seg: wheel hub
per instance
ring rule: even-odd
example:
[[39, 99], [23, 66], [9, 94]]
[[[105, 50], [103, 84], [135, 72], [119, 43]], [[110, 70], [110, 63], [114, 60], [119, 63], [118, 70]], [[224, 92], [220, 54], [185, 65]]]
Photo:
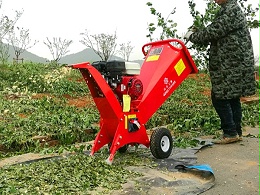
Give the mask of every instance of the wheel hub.
[[167, 152], [169, 150], [170, 146], [170, 141], [168, 137], [167, 136], [163, 136], [161, 140], [161, 148], [163, 152]]

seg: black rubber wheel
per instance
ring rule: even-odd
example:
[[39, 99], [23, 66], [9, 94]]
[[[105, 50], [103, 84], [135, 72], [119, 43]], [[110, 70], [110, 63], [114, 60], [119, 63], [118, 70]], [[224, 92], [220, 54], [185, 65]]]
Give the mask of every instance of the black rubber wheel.
[[173, 140], [171, 134], [169, 130], [165, 128], [159, 128], [155, 130], [154, 130], [151, 136], [150, 141], [150, 149], [152, 154], [155, 158], [160, 159], [168, 158], [171, 154], [173, 146]]
[[[128, 150], [128, 146], [130, 145], [127, 144], [118, 149], [119, 154], [120, 153], [124, 153]], [[108, 143], [108, 148], [110, 152], [110, 148], [112, 143]]]

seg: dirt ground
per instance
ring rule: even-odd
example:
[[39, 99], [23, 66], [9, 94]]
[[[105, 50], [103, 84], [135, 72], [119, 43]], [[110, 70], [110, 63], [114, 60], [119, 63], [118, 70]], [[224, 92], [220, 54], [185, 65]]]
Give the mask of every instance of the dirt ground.
[[243, 141], [235, 143], [224, 145], [214, 145], [209, 148], [205, 148], [196, 154], [198, 158], [198, 164], [209, 164], [214, 171], [215, 179], [215, 185], [210, 189], [201, 195], [233, 195], [259, 195], [259, 126], [258, 126], [254, 128], [246, 127], [244, 133]]
[[[155, 169], [147, 169], [147, 167], [129, 167], [144, 174], [144, 178], [140, 178], [138, 188], [146, 191], [136, 191], [136, 186], [134, 181], [130, 181], [122, 187], [124, 188], [118, 192], [114, 192], [111, 194], [124, 195], [134, 195], [132, 194], [141, 195], [147, 194], [152, 195], [169, 195], [173, 194], [184, 195], [190, 194], [215, 195], [259, 195], [259, 126], [254, 128], [246, 127], [243, 133], [243, 141], [225, 145], [213, 145], [201, 148], [190, 154], [185, 153], [185, 158], [180, 150], [179, 156], [184, 159], [193, 159], [193, 164], [199, 165], [206, 164], [210, 166], [214, 173], [214, 178], [207, 179], [198, 177], [186, 173], [172, 172], [171, 171], [162, 173], [162, 172]], [[0, 161], [0, 167], [13, 164], [20, 163], [30, 160], [35, 160], [43, 158], [51, 158], [58, 155], [42, 155], [30, 153], [9, 158]], [[176, 152], [173, 157], [164, 160], [168, 165], [178, 161]]]
[[[198, 194], [207, 195], [259, 195], [259, 126], [253, 127], [245, 127], [243, 133], [243, 141], [224, 145], [214, 145], [203, 147], [196, 152], [195, 153], [195, 165], [209, 165], [212, 169], [214, 173], [214, 181], [207, 180], [209, 188], [204, 185], [204, 188], [200, 185], [203, 180], [199, 181], [199, 177], [194, 177], [184, 174], [180, 174], [180, 176], [185, 177], [184, 185], [180, 186], [176, 185], [176, 183], [168, 183], [165, 188], [165, 183], [170, 182], [174, 178], [179, 181], [183, 180], [178, 175], [179, 173], [169, 171], [168, 173], [164, 173], [169, 177], [164, 177], [161, 173], [153, 169], [142, 171], [145, 173], [150, 173], [149, 177], [153, 177], [153, 180], [161, 174], [160, 181], [162, 178], [167, 179], [162, 181], [157, 185], [151, 184], [152, 186], [147, 192], [146, 194], [153, 195], [175, 195], [173, 194], [192, 195]], [[133, 195], [131, 194], [142, 195], [146, 193], [136, 192], [134, 191], [130, 192], [125, 188], [125, 193], [119, 193], [120, 195], [124, 194]], [[198, 191], [192, 190], [193, 186], [189, 184], [187, 178], [192, 179], [193, 184], [197, 185]], [[166, 162], [173, 162], [169, 158], [164, 161]], [[176, 155], [172, 158], [176, 159]], [[211, 138], [207, 139], [211, 141]], [[214, 185], [211, 185], [213, 181]]]

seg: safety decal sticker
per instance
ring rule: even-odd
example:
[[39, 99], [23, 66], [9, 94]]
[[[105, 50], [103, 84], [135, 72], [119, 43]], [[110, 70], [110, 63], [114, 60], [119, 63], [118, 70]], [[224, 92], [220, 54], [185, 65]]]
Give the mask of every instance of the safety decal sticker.
[[154, 55], [152, 56], [148, 56], [146, 60], [146, 62], [153, 61], [157, 61], [158, 60], [160, 56], [158, 55]]
[[157, 61], [159, 59], [161, 52], [162, 54], [163, 47], [159, 47], [157, 48], [152, 48], [150, 52], [149, 51], [149, 56], [147, 57], [146, 62], [153, 61]]
[[130, 114], [132, 115], [128, 115], [128, 119], [135, 118], [136, 118], [136, 114]]
[[180, 59], [176, 65], [174, 67], [175, 71], [176, 71], [178, 76], [180, 76], [185, 69], [186, 67], [182, 59]]
[[132, 114], [128, 115], [125, 115], [125, 129], [128, 129], [128, 119], [131, 119], [136, 118], [136, 114]]
[[129, 95], [125, 94], [123, 96], [123, 112], [129, 112], [130, 110], [131, 97]]

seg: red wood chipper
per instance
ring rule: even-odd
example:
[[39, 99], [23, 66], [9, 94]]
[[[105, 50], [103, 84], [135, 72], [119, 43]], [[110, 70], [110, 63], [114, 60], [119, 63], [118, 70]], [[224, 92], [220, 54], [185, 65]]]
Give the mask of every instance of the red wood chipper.
[[87, 84], [96, 105], [100, 114], [100, 129], [94, 141], [90, 155], [92, 155], [107, 144], [110, 152], [107, 162], [111, 164], [117, 151], [124, 153], [129, 145], [133, 146], [141, 144], [150, 149], [153, 156], [158, 159], [168, 158], [172, 152], [173, 140], [170, 131], [165, 128], [158, 128], [153, 131], [150, 138], [148, 137], [145, 124], [189, 74], [199, 72], [195, 64], [183, 42], [177, 39], [169, 39], [145, 44], [141, 49], [145, 57], [143, 64], [113, 60], [106, 62], [102, 61], [91, 63], [87, 62], [71, 65], [71, 67], [80, 71]]

